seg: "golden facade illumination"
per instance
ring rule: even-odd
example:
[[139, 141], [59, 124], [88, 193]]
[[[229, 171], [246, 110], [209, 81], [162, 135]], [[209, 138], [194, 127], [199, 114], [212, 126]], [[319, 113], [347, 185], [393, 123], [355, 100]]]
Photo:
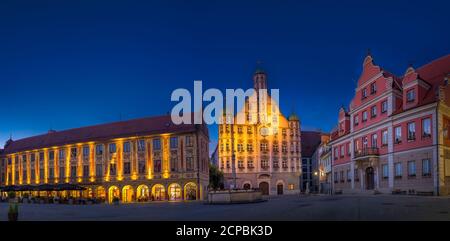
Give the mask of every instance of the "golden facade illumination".
[[[227, 185], [232, 188], [248, 189], [259, 188], [265, 194], [272, 194], [299, 193], [299, 178], [301, 170], [300, 121], [296, 115], [291, 115], [288, 119], [281, 114], [278, 104], [268, 95], [263, 98], [248, 98], [244, 106], [236, 116], [240, 114], [245, 114], [245, 124], [227, 124], [227, 117], [224, 116], [223, 124], [219, 126], [219, 167], [225, 174], [227, 181]], [[258, 69], [254, 75], [254, 88], [258, 94], [258, 89], [267, 89], [267, 77], [264, 71]], [[253, 105], [258, 106], [257, 111], [252, 113], [255, 108], [249, 108]], [[236, 177], [233, 176], [233, 169], [235, 169]], [[251, 102], [257, 100], [256, 104]]]
[[[174, 195], [176, 200], [183, 200], [186, 195], [183, 187], [188, 184], [189, 200], [202, 200], [204, 191], [209, 184], [208, 153], [209, 135], [206, 126], [186, 125], [176, 126], [171, 123], [170, 116], [147, 118], [51, 133], [44, 135], [9, 142], [0, 156], [0, 168], [4, 170], [0, 185], [7, 186], [29, 184], [33, 185], [66, 183], [75, 184], [87, 188], [81, 195], [86, 198], [102, 198], [106, 201], [112, 201], [116, 196], [123, 202], [128, 202], [158, 200], [168, 200]], [[60, 138], [70, 140], [62, 145], [39, 146], [40, 138], [54, 139], [55, 145]], [[79, 140], [77, 131], [92, 136], [84, 141]], [[118, 129], [110, 131], [121, 133], [104, 133], [104, 129], [109, 131], [111, 126]], [[30, 151], [22, 146], [37, 146]], [[76, 142], [70, 144], [71, 134]], [[191, 193], [195, 186], [195, 196]], [[133, 130], [129, 133], [122, 130]], [[186, 139], [191, 140], [188, 145]], [[180, 188], [169, 188], [175, 186]]]

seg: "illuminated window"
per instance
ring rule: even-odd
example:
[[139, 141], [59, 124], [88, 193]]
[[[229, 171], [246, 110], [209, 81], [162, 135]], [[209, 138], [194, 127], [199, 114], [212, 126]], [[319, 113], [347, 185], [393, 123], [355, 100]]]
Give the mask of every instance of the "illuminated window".
[[288, 184], [288, 190], [294, 190], [295, 186], [294, 184]]

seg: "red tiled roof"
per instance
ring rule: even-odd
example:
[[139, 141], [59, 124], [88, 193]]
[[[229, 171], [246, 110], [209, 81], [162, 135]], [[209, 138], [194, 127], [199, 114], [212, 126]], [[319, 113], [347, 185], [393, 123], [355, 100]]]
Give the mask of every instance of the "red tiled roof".
[[301, 147], [302, 157], [312, 157], [315, 151], [320, 144], [321, 142], [321, 137], [323, 133], [316, 131], [301, 131]]
[[[436, 93], [437, 93], [439, 86], [444, 84], [444, 79], [447, 74], [450, 74], [450, 54], [446, 55], [433, 61], [415, 70], [419, 78], [423, 80], [431, 85], [431, 87], [423, 98], [421, 99], [416, 107], [418, 107], [432, 103], [438, 101]], [[402, 108], [398, 108], [392, 115], [399, 114], [405, 110]]]
[[11, 142], [10, 144], [5, 146], [4, 154], [9, 154], [24, 151], [77, 143], [93, 141], [105, 141], [110, 139], [126, 137], [138, 136], [168, 133], [182, 133], [195, 131], [197, 127], [193, 124], [188, 124], [176, 125], [172, 123], [170, 115], [162, 116], [144, 118], [105, 124], [54, 132], [22, 139]]

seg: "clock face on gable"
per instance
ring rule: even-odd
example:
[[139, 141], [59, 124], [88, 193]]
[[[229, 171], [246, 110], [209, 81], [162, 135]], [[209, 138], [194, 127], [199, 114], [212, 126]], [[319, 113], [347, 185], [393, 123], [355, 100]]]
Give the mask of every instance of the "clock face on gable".
[[260, 135], [264, 137], [268, 136], [270, 133], [270, 129], [267, 127], [261, 127], [260, 130]]

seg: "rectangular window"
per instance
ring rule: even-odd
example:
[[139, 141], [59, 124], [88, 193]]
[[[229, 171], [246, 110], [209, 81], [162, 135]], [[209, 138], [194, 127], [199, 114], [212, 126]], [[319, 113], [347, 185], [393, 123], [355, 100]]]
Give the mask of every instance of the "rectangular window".
[[347, 173], [346, 171], [347, 177], [347, 182], [351, 182], [351, 177], [350, 172], [351, 174], [350, 169], [347, 169]]
[[55, 152], [53, 151], [49, 151], [49, 160], [53, 161], [55, 158]]
[[252, 159], [248, 159], [247, 164], [248, 168], [253, 168], [254, 167], [253, 160]]
[[71, 176], [72, 178], [77, 177], [77, 167], [75, 166], [71, 166]]
[[377, 134], [373, 134], [371, 140], [371, 146], [374, 148], [378, 147], [377, 146]]
[[339, 150], [340, 149], [336, 148], [334, 150], [335, 156], [334, 154], [334, 159], [338, 159], [339, 155]]
[[145, 145], [146, 147], [145, 140], [138, 140], [138, 151], [141, 152], [145, 151]]
[[398, 162], [400, 163], [395, 163], [394, 168], [395, 166], [395, 178], [401, 178], [402, 176], [402, 163]]
[[138, 164], [139, 174], [145, 174], [145, 162], [144, 160], [140, 160]]
[[65, 178], [66, 174], [65, 171], [65, 167], [60, 167], [59, 170], [59, 177], [61, 178]]
[[171, 137], [170, 140], [170, 148], [174, 149], [178, 148], [178, 137]]
[[338, 181], [338, 174], [336, 171], [334, 174], [334, 183], [337, 183]]
[[130, 153], [131, 151], [131, 147], [130, 142], [124, 142], [123, 145], [123, 152], [126, 153]]
[[76, 158], [77, 156], [77, 148], [71, 148], [70, 157], [72, 158]]
[[153, 150], [161, 150], [161, 140], [159, 139], [153, 139]]
[[359, 182], [359, 171], [356, 167], [354, 170], [354, 180], [357, 182]]
[[155, 160], [154, 163], [154, 172], [156, 173], [160, 173], [161, 171], [161, 160]]
[[429, 159], [425, 159], [423, 160], [422, 161], [422, 176], [431, 176], [431, 166], [430, 161]]
[[377, 113], [377, 106], [372, 106], [371, 109], [371, 118], [372, 118], [376, 117]]
[[422, 120], [422, 137], [431, 137], [431, 122], [430, 118], [426, 118]]
[[383, 179], [387, 179], [389, 175], [389, 173], [388, 164], [384, 164], [383, 166], [382, 164], [382, 175]]
[[99, 144], [100, 145], [96, 145], [96, 155], [103, 155], [103, 145]]
[[171, 157], [170, 164], [171, 171], [174, 172], [178, 171], [178, 158], [176, 157]]
[[344, 157], [345, 151], [345, 147], [343, 144], [340, 148], [340, 156], [343, 157]]
[[110, 154], [115, 153], [116, 153], [116, 143], [110, 143], [109, 146], [109, 153], [112, 153]]
[[54, 168], [49, 168], [49, 172], [48, 174], [49, 176], [48, 175], [49, 179], [54, 179]]
[[110, 175], [115, 176], [117, 173], [116, 164], [114, 163], [110, 163]]
[[356, 115], [354, 117], [354, 124], [356, 127], [359, 123], [359, 117], [360, 116]]
[[96, 177], [102, 177], [103, 175], [103, 165], [101, 164], [96, 164]]
[[192, 136], [186, 136], [186, 146], [190, 147], [193, 146], [193, 140]]
[[402, 135], [401, 126], [397, 126], [399, 127], [395, 127], [395, 143], [401, 143], [402, 139]]
[[89, 146], [84, 146], [83, 149], [83, 156], [84, 158], [88, 158], [90, 154], [90, 150]]
[[43, 181], [45, 177], [45, 173], [43, 168], [42, 168], [39, 170], [40, 180]]
[[377, 90], [376, 82], [375, 82], [371, 84], [371, 94], [375, 94]]
[[362, 99], [365, 99], [367, 96], [367, 90], [365, 87], [362, 91]]
[[388, 132], [387, 130], [383, 130], [382, 133], [382, 146], [384, 146], [388, 145]]
[[363, 114], [362, 120], [363, 122], [367, 121], [368, 116], [367, 115], [367, 111], [363, 111], [362, 115]]
[[[186, 167], [187, 171], [193, 171], [194, 169], [194, 164], [193, 157], [186, 157]], [[229, 163], [226, 164], [229, 165]]]
[[408, 140], [415, 140], [415, 122], [411, 122], [407, 124], [408, 128]]
[[44, 152], [40, 152], [39, 155], [39, 160], [40, 162], [44, 160]]
[[129, 175], [131, 172], [131, 163], [129, 162], [124, 162], [124, 175]]
[[89, 177], [89, 165], [84, 165], [83, 168], [83, 177], [85, 178]]
[[414, 102], [415, 98], [415, 90], [413, 89], [408, 91], [407, 92], [407, 102]]
[[416, 175], [416, 162], [414, 161], [409, 161], [407, 165], [408, 165], [408, 176], [411, 177], [415, 177]]
[[388, 104], [387, 100], [386, 100], [382, 102], [381, 105], [381, 112], [383, 113], [387, 112]]

